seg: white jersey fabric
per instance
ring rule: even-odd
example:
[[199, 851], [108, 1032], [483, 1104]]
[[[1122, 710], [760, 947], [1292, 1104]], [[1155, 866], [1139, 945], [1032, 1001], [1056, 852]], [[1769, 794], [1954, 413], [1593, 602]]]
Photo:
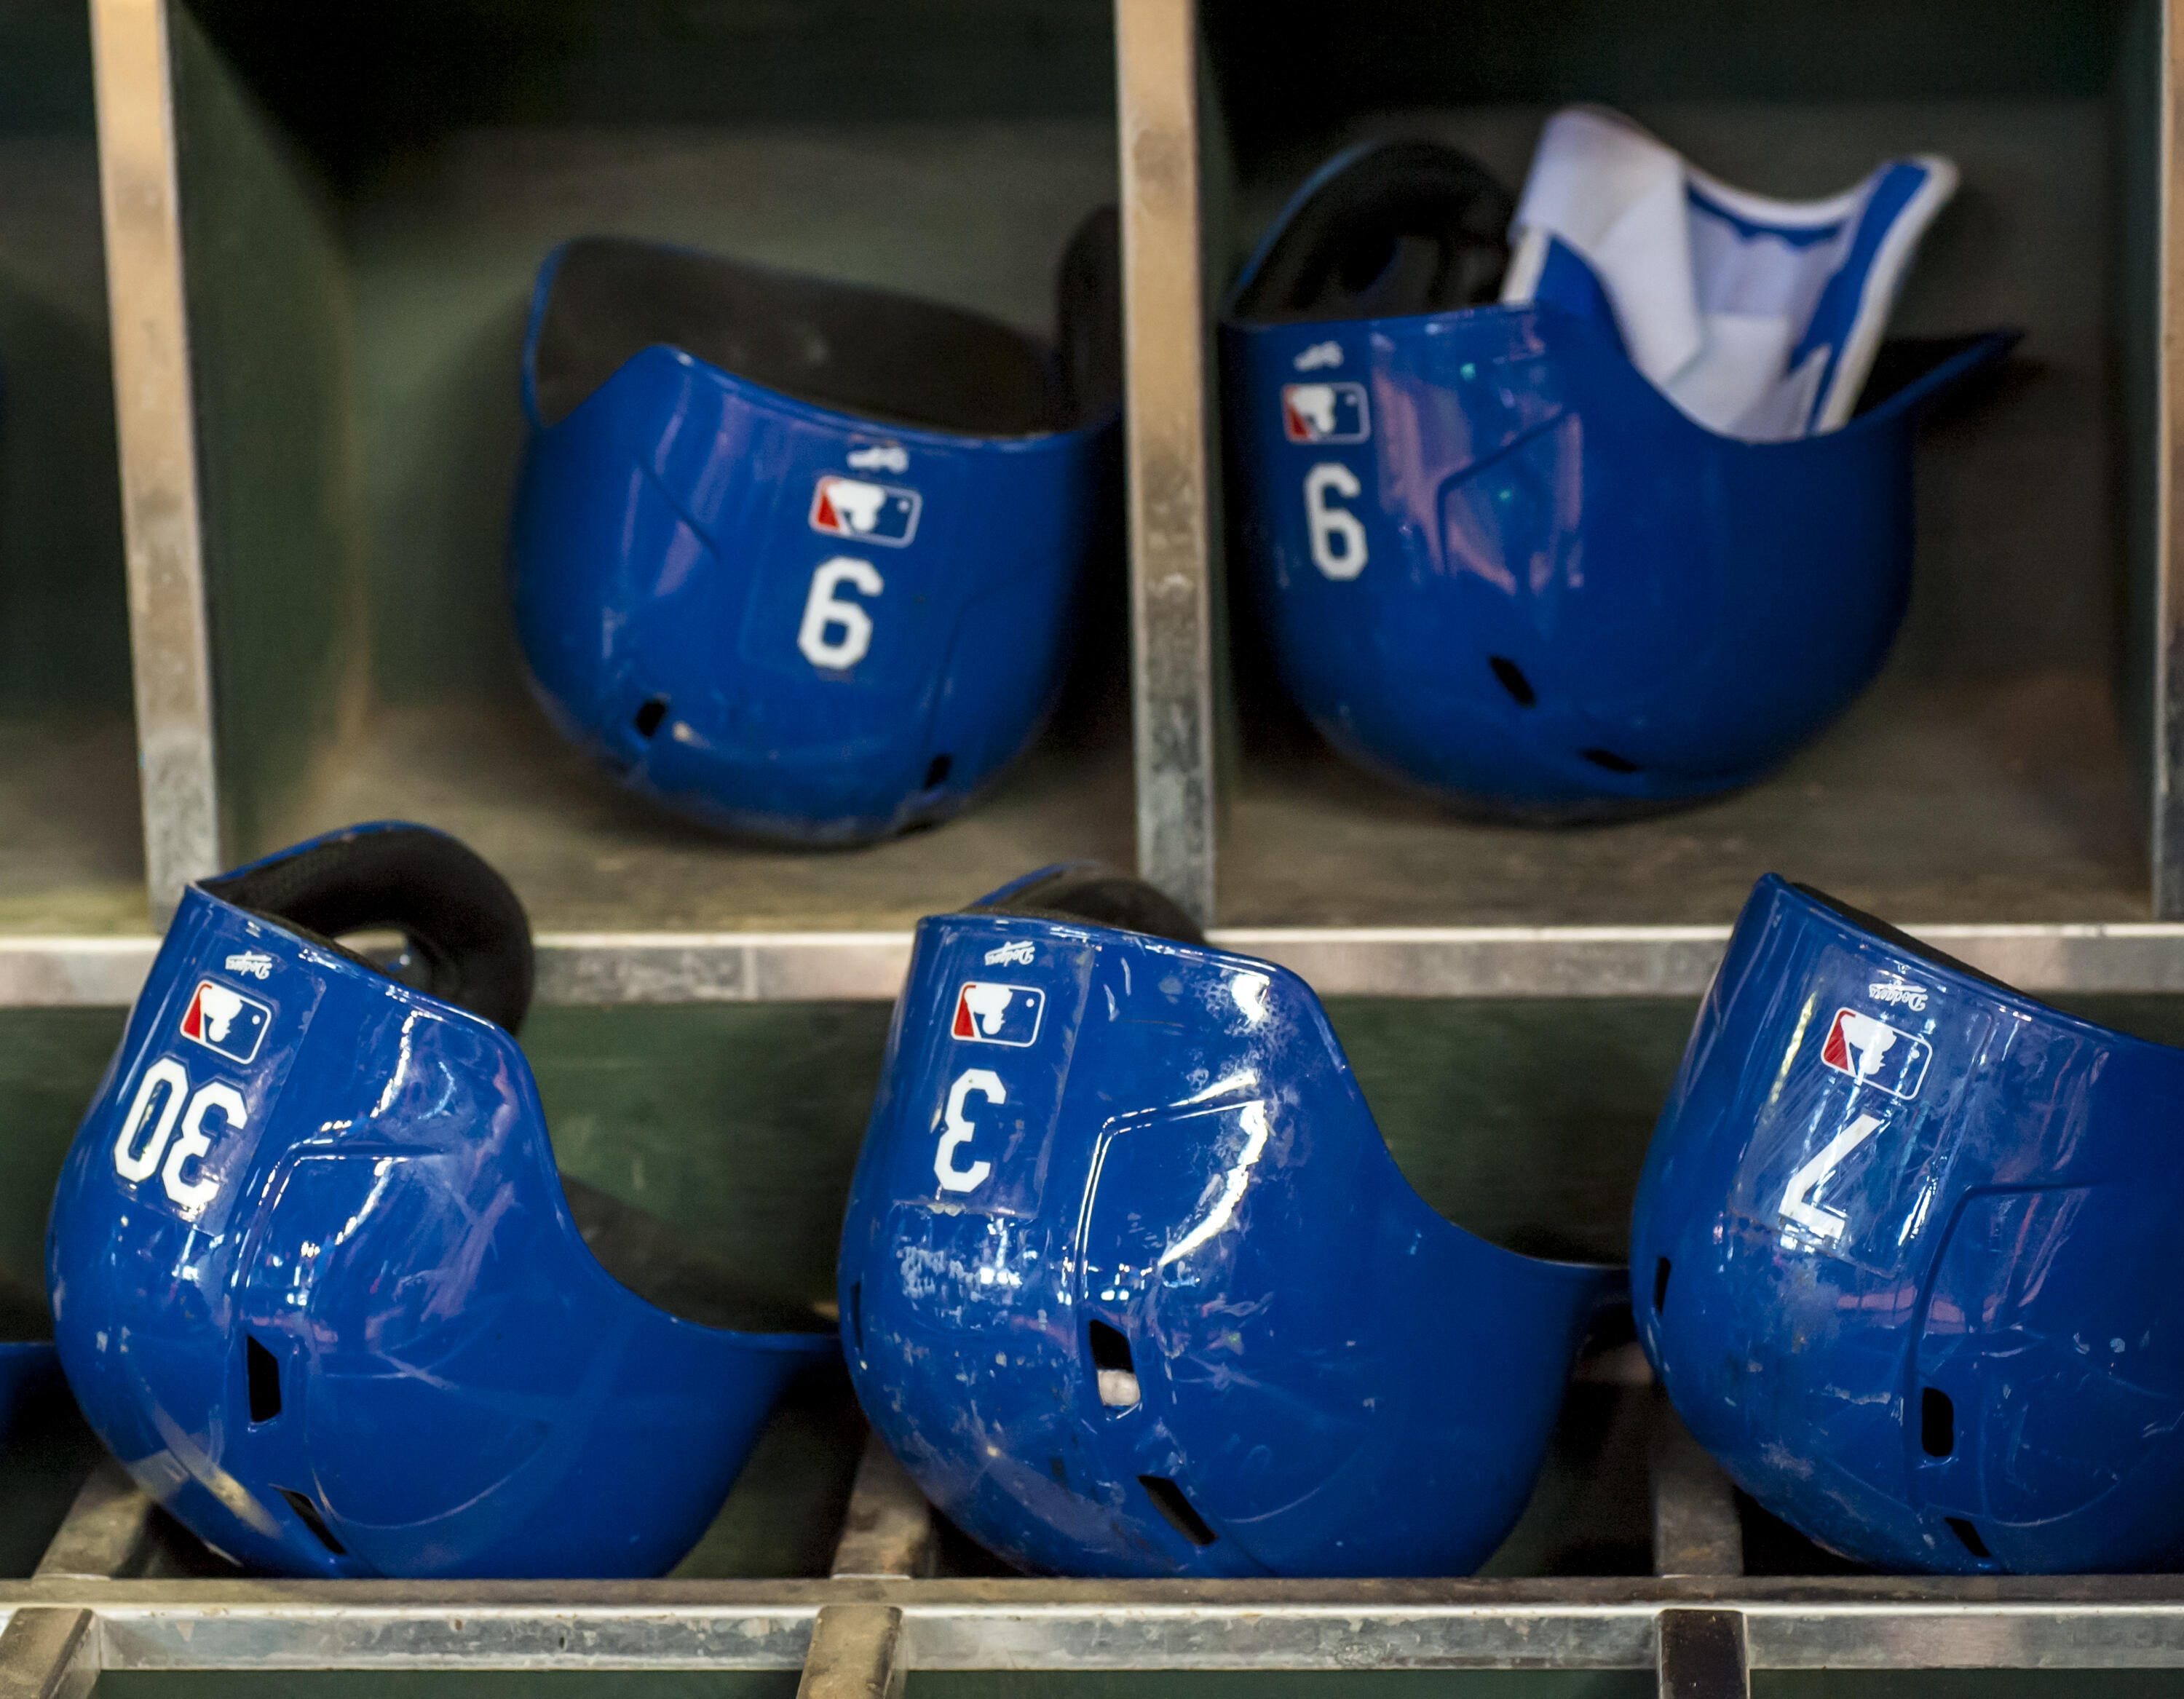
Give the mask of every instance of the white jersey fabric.
[[1949, 160], [1930, 155], [1888, 161], [1852, 189], [1822, 200], [1790, 203], [1745, 192], [1708, 175], [1626, 118], [1599, 108], [1574, 107], [1558, 113], [1544, 128], [1511, 232], [1513, 254], [1501, 298], [1508, 305], [1542, 301], [1613, 320], [1632, 362], [1686, 415], [1715, 432], [1748, 441], [1780, 441], [1836, 429], [1851, 417], [1920, 237], [1956, 189], [1958, 171]]

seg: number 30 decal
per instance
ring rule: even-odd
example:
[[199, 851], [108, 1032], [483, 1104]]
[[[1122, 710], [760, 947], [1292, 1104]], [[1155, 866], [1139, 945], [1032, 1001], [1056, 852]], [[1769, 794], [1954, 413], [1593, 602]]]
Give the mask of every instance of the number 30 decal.
[[956, 1166], [956, 1152], [973, 1138], [978, 1128], [965, 1117], [967, 1097], [975, 1092], [994, 1106], [1006, 1103], [1006, 1088], [998, 1076], [989, 1069], [972, 1068], [963, 1073], [953, 1082], [945, 1106], [943, 1133], [934, 1158], [933, 1170], [943, 1190], [967, 1194], [984, 1183], [993, 1172], [989, 1161], [981, 1159], [966, 1167]]
[[869, 561], [841, 555], [822, 563], [814, 571], [797, 638], [798, 649], [815, 667], [844, 671], [862, 660], [869, 649], [874, 631], [871, 615], [860, 602], [838, 599], [837, 593], [845, 583], [866, 597], [878, 597], [885, 588], [882, 576]]
[[1303, 486], [1312, 559], [1323, 575], [1333, 581], [1356, 579], [1368, 564], [1367, 530], [1356, 515], [1330, 500], [1333, 495], [1352, 500], [1362, 495], [1362, 485], [1357, 476], [1343, 463], [1329, 461], [1313, 465], [1306, 474]]
[[[153, 1063], [145, 1073], [114, 1148], [114, 1167], [122, 1178], [134, 1184], [159, 1171], [164, 1191], [189, 1219], [201, 1214], [218, 1193], [220, 1179], [202, 1175], [192, 1183], [183, 1179], [184, 1165], [210, 1152], [212, 1139], [203, 1127], [208, 1113], [217, 1109], [227, 1127], [239, 1129], [248, 1123], [248, 1108], [240, 1093], [226, 1082], [209, 1081], [192, 1095], [186, 1069], [170, 1056]], [[137, 1144], [152, 1117], [157, 1100], [157, 1122], [140, 1149]], [[179, 1119], [181, 1134], [169, 1145]]]

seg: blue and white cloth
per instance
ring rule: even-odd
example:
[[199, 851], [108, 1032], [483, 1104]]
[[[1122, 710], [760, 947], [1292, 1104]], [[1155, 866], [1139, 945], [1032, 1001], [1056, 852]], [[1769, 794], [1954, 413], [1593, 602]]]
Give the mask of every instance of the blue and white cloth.
[[1741, 192], [1708, 175], [1624, 117], [1601, 108], [1569, 107], [1545, 126], [1511, 232], [1513, 254], [1502, 296], [1504, 304], [1549, 304], [1615, 325], [1631, 361], [1688, 415], [1716, 432], [1752, 442], [1782, 441], [1835, 430], [1851, 418], [1920, 237], [1956, 189], [1958, 172], [1948, 159], [1926, 154], [1886, 162], [1856, 187], [1827, 199], [1791, 203]]

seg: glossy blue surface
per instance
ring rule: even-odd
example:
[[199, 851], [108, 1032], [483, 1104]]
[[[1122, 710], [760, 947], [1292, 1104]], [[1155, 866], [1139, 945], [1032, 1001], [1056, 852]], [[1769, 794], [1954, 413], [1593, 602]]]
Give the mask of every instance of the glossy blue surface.
[[2050, 1573], [2164, 1569], [2184, 1558], [2184, 1313], [2172, 1270], [2184, 1192], [2184, 1054], [2071, 1018], [1876, 933], [1770, 876], [1752, 894], [1700, 1017], [1652, 1146], [1636, 1202], [1631, 1257], [1642, 1340], [1689, 1428], [1753, 1498], [1826, 1546], [1883, 1568]]
[[[65, 1162], [48, 1233], [48, 1272], [60, 1357], [85, 1416], [140, 1485], [212, 1546], [251, 1568], [303, 1576], [649, 1576], [664, 1572], [695, 1541], [718, 1507], [787, 1379], [836, 1351], [831, 1335], [744, 1334], [698, 1326], [660, 1311], [616, 1283], [585, 1246], [565, 1200], [530, 1067], [500, 1027], [402, 984], [194, 886], [186, 892], [109, 1074]], [[186, 1032], [202, 987], [212, 987], [228, 1018]], [[267, 1367], [278, 1368], [277, 1414], [265, 1410]]]
[[[1120, 930], [1028, 916], [957, 914], [923, 921], [847, 1213], [840, 1274], [844, 1344], [866, 1412], [936, 1505], [981, 1543], [1024, 1569], [1086, 1575], [1458, 1574], [1474, 1569], [1497, 1546], [1528, 1498], [1577, 1348], [1598, 1303], [1622, 1291], [1623, 1272], [1539, 1262], [1496, 1248], [1452, 1225], [1416, 1195], [1392, 1161], [1315, 996], [1300, 978], [1271, 964]], [[1176, 1494], [1202, 1522], [1201, 1544], [1159, 1509], [1151, 1493]], [[1127, 1341], [1128, 1386], [1112, 1338], [1095, 1348], [1096, 1323]]]
[[[1329, 741], [1355, 761], [1399, 780], [1514, 811], [1546, 815], [1704, 796], [1759, 777], [1844, 707], [1880, 666], [1904, 612], [1913, 555], [1912, 445], [1922, 404], [2011, 343], [2000, 334], [1971, 343], [1839, 431], [1794, 441], [1752, 444], [1712, 433], [1684, 415], [1629, 363], [1611, 320], [1541, 304], [1346, 320], [1224, 324], [1220, 337], [1229, 457], [1243, 565], [1283, 682]], [[1298, 416], [1284, 393], [1299, 387], [1337, 388], [1333, 404]]]
[[[794, 841], [840, 844], [877, 838], [957, 811], [1029, 744], [1061, 687], [1081, 572], [1114, 487], [1115, 419], [1043, 435], [982, 437], [866, 418], [794, 398], [664, 344], [644, 348], [557, 423], [542, 419], [534, 382], [539, 332], [560, 253], [539, 276], [525, 357], [524, 399], [532, 428], [510, 534], [510, 571], [515, 622], [538, 695], [556, 723], [631, 786], [679, 811], [732, 830]], [[842, 476], [889, 492], [869, 535], [855, 538], [818, 528], [822, 480]], [[654, 701], [665, 705], [649, 732], [639, 715]]]

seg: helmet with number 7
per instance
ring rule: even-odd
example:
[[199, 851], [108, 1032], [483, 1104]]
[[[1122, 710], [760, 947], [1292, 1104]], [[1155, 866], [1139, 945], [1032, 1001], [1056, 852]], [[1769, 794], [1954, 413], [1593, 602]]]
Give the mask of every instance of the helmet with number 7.
[[1112, 543], [1120, 363], [1116, 220], [1108, 208], [1080, 228], [1060, 268], [1058, 352], [991, 320], [952, 308], [632, 240], [588, 238], [555, 250], [538, 276], [523, 359], [523, 401], [532, 428], [509, 542], [516, 626], [537, 694], [554, 721], [631, 786], [677, 810], [736, 832], [811, 844], [863, 842], [955, 813], [1027, 747], [1056, 697], [1067, 666], [1080, 579], [1089, 560]]
[[1457, 1574], [1475, 1568], [1504, 1537], [1529, 1496], [1578, 1348], [1597, 1306], [1623, 1293], [1623, 1271], [1539, 1261], [1485, 1243], [1445, 1219], [1414, 1192], [1392, 1160], [1314, 994], [1284, 968], [1207, 948], [1186, 916], [1139, 882], [1081, 866], [1036, 873], [961, 912], [922, 921], [846, 1216], [839, 1277], [844, 1345], [866, 1413], [936, 1506], [991, 1551], [1029, 1570], [1089, 1575]]
[[[458, 842], [422, 827], [380, 824], [326, 837], [187, 889], [63, 1170], [48, 1228], [49, 1288], [60, 1361], [86, 1418], [144, 1490], [217, 1551], [253, 1568], [313, 1577], [655, 1576], [677, 1561], [710, 1521], [788, 1378], [837, 1351], [811, 1312], [741, 1290], [733, 1275], [643, 1213], [557, 1172], [535, 1084], [513, 1035], [532, 993], [532, 944], [522, 909], [501, 878]], [[415, 970], [401, 979], [333, 940], [374, 927], [403, 932]]]
[[2184, 1311], [2173, 1273], [2184, 1185], [2175, 1146], [2184, 1122], [2184, 1051], [2126, 1036], [2046, 1006], [1864, 914], [1769, 876], [1752, 894], [1702, 1008], [1649, 1152], [1635, 1204], [1631, 1251], [1641, 1338], [1678, 1412], [1734, 1479], [1763, 1505], [1828, 1548], [1878, 1568], [1951, 1572], [2062, 1573], [2171, 1569], [2184, 1553]]
[[[1905, 609], [1911, 558], [1913, 428], [1926, 402], [2008, 346], [2008, 336], [1879, 347], [1896, 277], [1954, 176], [1941, 160], [1897, 160], [1834, 201], [1789, 204], [1730, 190], [1618, 120], [1577, 112], [1552, 124], [1518, 219], [1524, 235], [1498, 303], [1509, 198], [1466, 156], [1424, 141], [1367, 145], [1335, 159], [1300, 191], [1237, 281], [1220, 338], [1240, 560], [1281, 682], [1329, 743], [1357, 763], [1483, 812], [1543, 822], [1644, 811], [1741, 785], [1763, 774], [1837, 713], [1879, 668]], [[1753, 389], [1755, 344], [1791, 377]]]

